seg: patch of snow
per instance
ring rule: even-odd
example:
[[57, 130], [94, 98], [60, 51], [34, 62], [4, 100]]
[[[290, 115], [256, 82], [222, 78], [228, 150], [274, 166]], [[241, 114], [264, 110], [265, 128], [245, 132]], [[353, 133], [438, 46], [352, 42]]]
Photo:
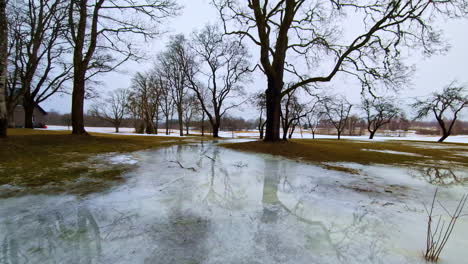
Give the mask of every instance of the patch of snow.
[[415, 153], [404, 152], [388, 150], [369, 149], [362, 149], [360, 150], [367, 151], [376, 152], [392, 154], [403, 155], [412, 156], [423, 157], [425, 156]]

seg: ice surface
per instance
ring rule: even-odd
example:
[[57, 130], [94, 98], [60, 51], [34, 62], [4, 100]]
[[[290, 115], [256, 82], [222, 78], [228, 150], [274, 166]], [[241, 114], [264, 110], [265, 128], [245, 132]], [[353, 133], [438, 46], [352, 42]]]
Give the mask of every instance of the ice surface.
[[[386, 166], [368, 166], [346, 163], [339, 164], [361, 171], [358, 175], [324, 169], [319, 166], [293, 161], [274, 156], [239, 152], [218, 147], [210, 143], [186, 145], [136, 153], [131, 157], [138, 161], [134, 169], [126, 175], [127, 181], [109, 191], [84, 197], [34, 195], [4, 199], [0, 199], [0, 259], [5, 263], [292, 263], [322, 264], [333, 263], [425, 263], [421, 255], [425, 245], [426, 217], [422, 203], [429, 203], [436, 185], [432, 184], [415, 169]], [[463, 263], [468, 257], [467, 247], [468, 219], [461, 217], [442, 255], [441, 263]], [[439, 184], [439, 200], [448, 208], [452, 209], [462, 194], [468, 192], [468, 186], [463, 184]], [[115, 158], [119, 162], [130, 157], [122, 155]], [[455, 175], [466, 175], [466, 171], [460, 170]]]

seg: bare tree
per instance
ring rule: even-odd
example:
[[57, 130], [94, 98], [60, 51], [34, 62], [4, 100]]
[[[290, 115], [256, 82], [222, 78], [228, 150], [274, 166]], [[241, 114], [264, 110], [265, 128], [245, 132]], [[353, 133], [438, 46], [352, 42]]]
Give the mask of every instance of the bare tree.
[[22, 103], [25, 115], [25, 128], [33, 128], [33, 112], [36, 106], [47, 99], [61, 89], [64, 83], [71, 78], [71, 64], [65, 59], [69, 49], [65, 42], [65, 32], [67, 13], [66, 5], [67, 1], [61, 0], [28, 0], [26, 1], [16, 1], [10, 6], [12, 25], [10, 29], [11, 40], [10, 49], [12, 56], [13, 78], [9, 86], [9, 112], [14, 111], [19, 99], [23, 99]]
[[412, 104], [412, 107], [417, 110], [417, 114], [416, 119], [425, 117], [433, 113], [441, 129], [442, 135], [438, 142], [443, 142], [451, 133], [459, 114], [464, 108], [468, 106], [468, 95], [465, 94], [466, 91], [464, 86], [459, 85], [455, 82], [452, 82], [440, 92], [434, 92], [429, 98], [422, 100], [417, 99], [415, 103]]
[[132, 89], [130, 95], [131, 96], [130, 100], [132, 103], [132, 107], [135, 107], [135, 110], [138, 109], [140, 118], [144, 121], [143, 123], [144, 127], [143, 130], [148, 134], [157, 134], [156, 120], [158, 119], [158, 113], [160, 104], [161, 96], [161, 91], [157, 77], [154, 72], [144, 72], [146, 73], [137, 72], [132, 80]]
[[[307, 109], [304, 104], [300, 104], [298, 97], [294, 94], [294, 90], [288, 94], [283, 98], [282, 102], [281, 117], [283, 132], [283, 140], [287, 140], [288, 137], [291, 138], [296, 126], [299, 124], [301, 118], [303, 118], [308, 115]], [[287, 135], [289, 131], [289, 136]]]
[[73, 134], [87, 134], [84, 128], [83, 108], [86, 90], [86, 81], [99, 73], [111, 71], [129, 59], [138, 59], [134, 46], [135, 38], [141, 37], [142, 41], [155, 37], [158, 32], [154, 30], [154, 24], [159, 24], [163, 19], [175, 14], [178, 8], [173, 0], [116, 0], [112, 1], [98, 0], [94, 1], [86, 0], [69, 1], [68, 13], [69, 26], [69, 39], [73, 47], [73, 70], [72, 115]]
[[264, 129], [266, 124], [266, 120], [264, 117], [266, 109], [266, 100], [264, 92], [261, 92], [254, 94], [251, 99], [251, 103], [256, 107], [259, 112], [259, 116], [257, 126], [258, 131], [259, 129], [259, 135], [260, 139], [264, 139]]
[[108, 97], [101, 101], [96, 103], [92, 106], [91, 113], [92, 115], [97, 117], [110, 123], [114, 126], [116, 133], [119, 133], [119, 129], [123, 119], [124, 119], [128, 112], [128, 104], [127, 102], [129, 94], [129, 89], [117, 89], [111, 92], [110, 92]]
[[311, 106], [307, 112], [307, 114], [305, 117], [307, 121], [307, 123], [312, 134], [312, 138], [315, 139], [315, 136], [317, 132], [319, 126], [324, 116], [324, 112], [321, 108], [320, 99], [312, 104], [310, 104]]
[[367, 129], [370, 134], [369, 139], [373, 139], [376, 132], [379, 129], [384, 125], [390, 123], [393, 119], [397, 117], [401, 111], [392, 101], [394, 99], [376, 98], [369, 99], [371, 98], [362, 97], [362, 108], [365, 113], [365, 117], [367, 121]]
[[174, 106], [173, 99], [172, 99], [170, 87], [167, 80], [163, 77], [163, 74], [157, 73], [158, 74], [157, 81], [159, 82], [159, 86], [161, 90], [160, 93], [160, 108], [164, 116], [165, 120], [165, 134], [169, 136], [169, 121], [173, 111]]
[[186, 131], [186, 135], [189, 135], [191, 122], [194, 117], [199, 109], [200, 108], [200, 104], [198, 99], [195, 95], [191, 94], [191, 95], [186, 96], [183, 101], [183, 109], [184, 116], [183, 114], [184, 119], [184, 123]]
[[335, 128], [337, 132], [338, 139], [340, 139], [342, 133], [346, 127], [348, 119], [352, 106], [345, 98], [341, 97], [326, 97], [320, 101], [324, 111], [324, 115], [326, 115], [331, 123]]
[[180, 34], [172, 37], [164, 52], [158, 56], [159, 69], [163, 69], [159, 73], [167, 82], [170, 88], [172, 100], [177, 111], [179, 127], [179, 132], [180, 136], [183, 136], [183, 110], [183, 104], [188, 92], [188, 84], [187, 69], [192, 67], [193, 61], [188, 51], [187, 41], [184, 35]]
[[6, 12], [6, 0], [0, 0], [0, 137], [7, 137], [7, 132], [8, 122], [7, 118], [6, 97], [6, 86], [7, 70], [8, 48], [8, 22]]
[[[249, 72], [248, 54], [247, 50], [240, 41], [234, 39], [223, 35], [221, 31], [215, 26], [207, 25], [199, 32], [194, 33], [193, 39], [191, 45], [194, 54], [201, 65], [195, 65], [195, 63], [187, 63], [186, 66], [193, 66], [185, 69], [190, 84], [190, 88], [194, 91], [200, 102], [202, 108], [205, 112], [212, 127], [213, 137], [219, 137], [218, 133], [221, 121], [223, 116], [227, 111], [240, 105], [227, 99], [240, 98], [244, 94], [242, 84], [248, 81]], [[196, 78], [202, 76], [206, 81], [204, 82]]]
[[[409, 69], [403, 64], [400, 54], [404, 48], [421, 47], [426, 54], [432, 54], [441, 47], [440, 34], [432, 25], [435, 16], [442, 14], [448, 17], [464, 15], [465, 0], [451, 1], [411, 0], [385, 0], [377, 2], [367, 1], [334, 1], [288, 0], [266, 1], [254, 0], [244, 1], [222, 0], [212, 0], [218, 10], [223, 22], [226, 34], [239, 36], [249, 40], [259, 47], [260, 67], [267, 80], [267, 110], [266, 141], [280, 141], [280, 127], [281, 97], [300, 87], [306, 88], [330, 81], [340, 72], [356, 77], [362, 84], [364, 88], [371, 90], [377, 82], [395, 88], [404, 83], [408, 76]], [[355, 37], [341, 37], [348, 22], [344, 20], [350, 12], [353, 18], [362, 18], [362, 28]], [[292, 84], [285, 89], [285, 81]]]

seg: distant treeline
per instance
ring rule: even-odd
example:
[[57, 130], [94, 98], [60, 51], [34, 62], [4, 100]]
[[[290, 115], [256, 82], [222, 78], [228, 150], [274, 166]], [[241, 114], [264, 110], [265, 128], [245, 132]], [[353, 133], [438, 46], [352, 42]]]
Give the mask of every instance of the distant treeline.
[[[382, 133], [385, 131], [407, 131], [412, 130], [421, 135], [440, 135], [439, 127], [436, 121], [414, 121], [403, 119], [396, 119], [383, 126]], [[255, 130], [257, 129], [258, 120], [254, 119], [246, 119], [239, 117], [223, 116], [221, 131], [232, 131]], [[354, 118], [349, 118], [348, 127], [345, 131], [344, 135], [350, 135], [357, 136], [367, 134], [366, 125], [364, 119]], [[48, 113], [48, 125], [71, 126], [71, 121], [70, 114], [63, 114], [53, 111]], [[113, 127], [112, 124], [98, 117], [89, 114], [85, 114], [85, 125], [91, 127]], [[335, 134], [336, 132], [332, 124], [327, 120], [322, 120], [318, 126], [317, 134]], [[454, 126], [453, 131], [453, 135], [468, 135], [468, 121], [457, 121]], [[121, 127], [134, 127], [136, 120], [129, 118], [123, 119]], [[202, 124], [200, 120], [196, 120], [191, 122], [190, 126], [192, 129], [201, 130]], [[178, 129], [178, 122], [175, 118], [169, 121], [169, 129]], [[205, 131], [210, 132], [210, 126], [206, 120], [204, 126]], [[159, 129], [165, 127], [165, 122], [158, 122]], [[301, 129], [309, 129], [308, 124], [302, 124]]]

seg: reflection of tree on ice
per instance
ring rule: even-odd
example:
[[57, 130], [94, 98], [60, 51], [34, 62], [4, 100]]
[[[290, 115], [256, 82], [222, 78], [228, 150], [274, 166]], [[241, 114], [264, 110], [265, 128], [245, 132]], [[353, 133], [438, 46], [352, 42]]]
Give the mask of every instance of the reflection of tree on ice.
[[[320, 221], [313, 221], [304, 216], [305, 207], [304, 203], [300, 199], [296, 201], [293, 206], [285, 205], [278, 197], [278, 191], [286, 193], [294, 193], [293, 187], [289, 182], [286, 176], [282, 176], [280, 164], [279, 160], [266, 158], [265, 161], [265, 173], [262, 200], [263, 206], [263, 210], [260, 223], [258, 228], [260, 231], [257, 238], [262, 240], [269, 252], [280, 252], [284, 250], [293, 250], [299, 248], [310, 251], [312, 256], [316, 256], [318, 260], [322, 261], [325, 259], [331, 263], [342, 262], [346, 263], [346, 260], [351, 259], [359, 260], [363, 257], [370, 261], [374, 258], [378, 248], [376, 244], [372, 243], [371, 254], [368, 256], [355, 256], [348, 250], [347, 246], [353, 243], [353, 236], [358, 234], [363, 231], [363, 219], [366, 213], [358, 210], [354, 213], [349, 225], [344, 226], [332, 226], [327, 228], [328, 223], [324, 223]], [[282, 245], [281, 241], [288, 241], [288, 237], [291, 237], [290, 243]], [[288, 228], [288, 225], [294, 225], [295, 229]], [[282, 238], [278, 238], [276, 234], [281, 234]]]
[[[43, 215], [39, 215], [33, 225], [32, 229], [25, 225], [21, 228], [6, 227], [7, 232], [18, 232], [17, 234], [8, 233], [2, 242], [0, 254], [0, 264], [13, 264], [30, 262], [37, 263], [63, 263], [67, 262], [78, 263], [98, 263], [101, 252], [101, 240], [99, 227], [92, 214], [86, 206], [82, 205], [77, 209], [77, 220], [73, 223], [67, 223], [61, 213], [57, 211]], [[28, 237], [33, 232], [35, 239], [26, 241], [26, 243], [19, 245], [16, 239], [22, 236], [20, 232], [24, 232], [28, 233]]]
[[[212, 147], [212, 153], [203, 152], [202, 155], [209, 160], [210, 164], [210, 176], [208, 186], [208, 191], [204, 197], [202, 202], [209, 204], [214, 204], [226, 209], [232, 210], [235, 209], [237, 201], [241, 201], [242, 199], [241, 195], [234, 190], [230, 173], [226, 168], [222, 162], [219, 156], [219, 147]], [[215, 180], [221, 181], [224, 188], [223, 190], [217, 191], [216, 190]]]

